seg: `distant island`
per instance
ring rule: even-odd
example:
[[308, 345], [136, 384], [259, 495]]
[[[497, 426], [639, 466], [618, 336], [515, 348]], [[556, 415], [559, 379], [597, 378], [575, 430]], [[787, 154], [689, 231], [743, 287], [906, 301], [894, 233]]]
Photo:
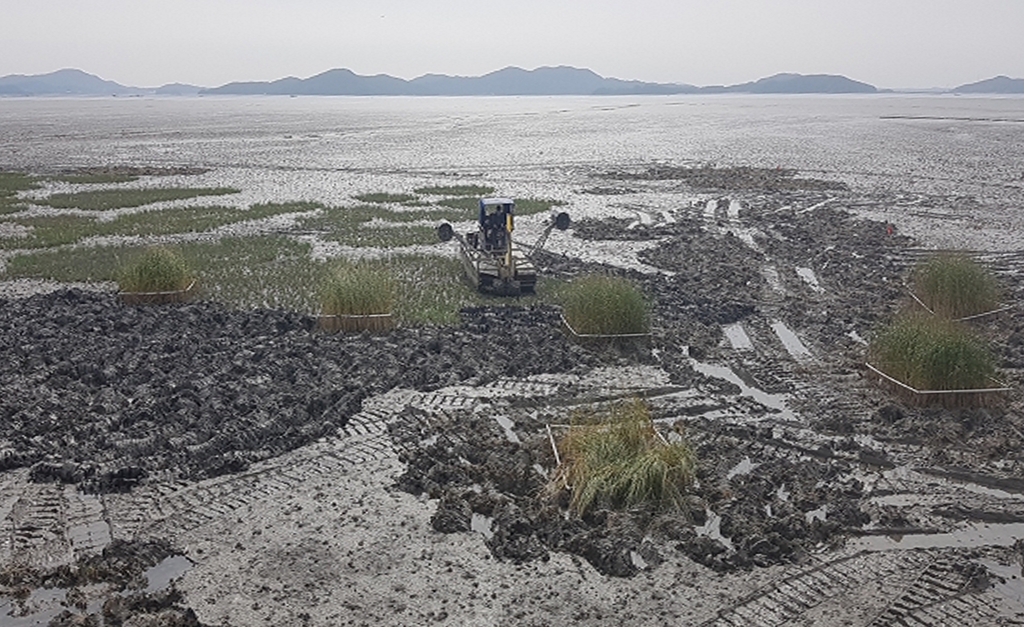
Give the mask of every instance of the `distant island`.
[[1024, 79], [1015, 79], [1004, 76], [999, 76], [989, 79], [956, 87], [952, 91], [955, 93], [977, 93], [1000, 94], [1024, 94]]
[[[336, 95], [376, 96], [381, 95], [452, 96], [702, 94], [866, 94], [880, 92], [875, 86], [839, 75], [782, 73], [750, 82], [732, 85], [697, 86], [683, 83], [658, 83], [603, 77], [591, 70], [566, 66], [527, 69], [509, 67], [480, 76], [471, 77], [428, 74], [409, 80], [383, 74], [364, 76], [343, 68], [332, 69], [304, 79], [289, 77], [267, 82], [234, 82], [212, 88], [176, 83], [150, 88], [125, 86], [76, 69], [64, 69], [43, 75], [11, 75], [0, 77], [0, 96], [130, 96], [153, 95], [184, 96], [209, 95], [285, 95], [289, 96]], [[992, 93], [1011, 94], [1024, 93], [1024, 80], [1000, 76], [936, 93]]]

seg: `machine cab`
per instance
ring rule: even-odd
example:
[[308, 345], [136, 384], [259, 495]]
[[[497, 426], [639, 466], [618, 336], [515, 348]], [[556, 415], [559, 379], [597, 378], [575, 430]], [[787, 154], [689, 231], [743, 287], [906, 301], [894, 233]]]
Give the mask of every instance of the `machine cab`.
[[479, 202], [479, 243], [481, 248], [488, 251], [505, 252], [510, 242], [510, 235], [513, 229], [514, 211], [514, 201], [508, 198], [481, 198]]

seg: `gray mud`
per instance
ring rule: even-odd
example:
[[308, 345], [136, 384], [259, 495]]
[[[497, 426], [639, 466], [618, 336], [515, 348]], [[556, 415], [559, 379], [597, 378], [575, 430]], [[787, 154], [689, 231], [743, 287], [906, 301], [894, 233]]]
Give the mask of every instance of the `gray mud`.
[[[241, 312], [206, 303], [130, 308], [108, 294], [69, 290], [0, 302], [0, 509], [9, 541], [0, 542], [0, 582], [10, 598], [32, 598], [30, 590], [77, 586], [94, 558], [139, 550], [149, 557], [91, 580], [112, 590], [100, 610], [72, 604], [57, 624], [81, 624], [91, 612], [113, 624], [137, 616], [167, 613], [169, 624], [682, 624], [1014, 624], [1024, 618], [1020, 581], [1022, 544], [1014, 544], [1024, 518], [1024, 425], [1018, 391], [987, 408], [958, 410], [911, 406], [877, 386], [863, 371], [864, 338], [903, 305], [907, 272], [927, 251], [884, 223], [857, 217], [847, 209], [864, 200], [840, 183], [803, 179], [786, 170], [661, 168], [608, 175], [588, 193], [614, 196], [618, 180], [636, 188], [668, 182], [707, 195], [666, 217], [635, 225], [618, 220], [582, 221], [573, 231], [578, 241], [652, 241], [639, 260], [660, 272], [627, 271], [550, 253], [537, 254], [539, 268], [566, 277], [593, 271], [619, 273], [638, 282], [653, 306], [653, 334], [645, 342], [579, 345], [565, 337], [553, 306], [467, 308], [454, 328], [401, 328], [379, 335], [334, 336], [316, 333], [310, 317], [271, 309]], [[682, 511], [597, 511], [580, 518], [566, 514], [565, 492], [548, 484], [555, 464], [545, 426], [566, 422], [572, 408], [645, 397], [660, 428], [689, 437], [701, 459], [697, 485]], [[1024, 321], [1012, 310], [977, 326], [994, 344], [1006, 383], [1019, 390], [1024, 359]], [[178, 553], [195, 565], [167, 592], [125, 593], [146, 569]], [[1011, 301], [1022, 293], [1020, 255], [985, 255]], [[797, 356], [777, 330], [785, 328], [805, 349]]]

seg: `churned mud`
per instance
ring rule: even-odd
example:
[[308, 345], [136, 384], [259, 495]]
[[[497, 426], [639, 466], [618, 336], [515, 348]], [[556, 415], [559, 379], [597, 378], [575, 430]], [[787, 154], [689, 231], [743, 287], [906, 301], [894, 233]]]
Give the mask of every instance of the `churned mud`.
[[[648, 273], [545, 252], [535, 259], [543, 271], [567, 277], [586, 271], [618, 272], [638, 282], [652, 303], [652, 336], [641, 341], [581, 345], [564, 334], [553, 306], [467, 308], [454, 328], [399, 328], [376, 336], [316, 333], [311, 317], [280, 311], [232, 311], [211, 303], [145, 307], [123, 306], [111, 295], [74, 289], [2, 300], [0, 382], [0, 575], [2, 624], [213, 625], [603, 624], [756, 625], [1020, 624], [1023, 620], [1024, 428], [1020, 397], [1024, 325], [1014, 309], [976, 323], [998, 352], [1001, 379], [1014, 390], [985, 408], [954, 410], [914, 406], [876, 385], [863, 368], [865, 339], [905, 303], [907, 272], [928, 250], [892, 225], [859, 217], [850, 209], [865, 200], [838, 181], [815, 181], [786, 170], [663, 168], [599, 176], [587, 193], [617, 197], [621, 186], [676, 185], [688, 192], [677, 207], [642, 220], [583, 221], [574, 227], [575, 245], [626, 240], [651, 243], [636, 255]], [[574, 410], [643, 397], [663, 434], [689, 438], [699, 456], [698, 480], [681, 510], [592, 511], [581, 518], [567, 513], [565, 488], [555, 483], [552, 441]], [[983, 253], [980, 258], [998, 275], [1009, 304], [1021, 293], [1019, 253]]]

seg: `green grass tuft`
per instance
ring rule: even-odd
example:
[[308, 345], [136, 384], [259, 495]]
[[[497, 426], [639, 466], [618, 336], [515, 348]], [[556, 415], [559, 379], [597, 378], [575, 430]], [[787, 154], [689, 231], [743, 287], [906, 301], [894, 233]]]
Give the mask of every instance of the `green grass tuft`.
[[99, 211], [122, 208], [136, 207], [152, 203], [187, 199], [205, 196], [215, 196], [239, 193], [239, 189], [223, 187], [215, 188], [157, 188], [135, 189], [105, 189], [68, 193], [53, 194], [37, 203], [61, 209], [73, 208]]
[[932, 316], [919, 315], [900, 318], [876, 336], [869, 347], [869, 359], [877, 367], [890, 376], [917, 390], [955, 390], [988, 388], [995, 373], [994, 356], [983, 342], [961, 326]]
[[607, 275], [592, 274], [577, 277], [561, 290], [559, 297], [566, 320], [576, 333], [583, 335], [613, 335], [647, 333], [649, 329], [649, 306], [640, 290], [626, 279]]
[[119, 289], [124, 292], [167, 292], [187, 289], [193, 278], [190, 267], [180, 253], [164, 247], [149, 247], [140, 256], [123, 268], [118, 279]]
[[924, 304], [936, 314], [946, 318], [957, 319], [991, 311], [999, 307], [999, 291], [995, 278], [980, 265], [968, 257], [960, 254], [944, 254], [932, 258], [917, 267], [913, 275], [914, 293]]
[[580, 515], [593, 508], [608, 508], [617, 509], [649, 506], [659, 509], [679, 506], [686, 489], [694, 480], [697, 458], [686, 441], [664, 442], [656, 433], [646, 405], [640, 400], [619, 403], [603, 413], [576, 413], [567, 433], [558, 444], [563, 463], [557, 474], [555, 490], [563, 480], [571, 489], [570, 509]]
[[455, 185], [451, 186], [431, 186], [418, 188], [413, 191], [418, 194], [426, 195], [449, 196], [460, 196], [479, 197], [491, 195], [495, 192], [495, 188], [489, 186], [475, 185]]

